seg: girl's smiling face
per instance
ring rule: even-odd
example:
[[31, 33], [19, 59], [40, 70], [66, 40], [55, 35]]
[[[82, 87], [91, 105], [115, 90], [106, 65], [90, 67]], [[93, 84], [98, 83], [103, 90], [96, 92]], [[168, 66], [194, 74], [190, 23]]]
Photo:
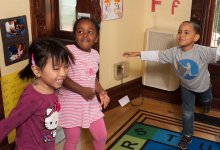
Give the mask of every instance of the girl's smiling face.
[[93, 45], [97, 42], [98, 38], [98, 34], [96, 28], [96, 26], [90, 21], [85, 19], [83, 20], [82, 20], [77, 24], [74, 35], [75, 37], [76, 43], [78, 47], [79, 48], [84, 51], [89, 52], [90, 52], [91, 49]]
[[44, 68], [41, 69], [35, 65], [32, 66], [33, 71], [38, 78], [38, 81], [37, 88], [44, 93], [51, 93], [55, 90], [53, 89], [57, 89], [61, 87], [63, 82], [67, 75], [68, 69], [68, 64], [63, 63], [59, 64], [56, 64], [56, 62], [54, 67], [53, 63], [52, 58], [48, 58], [47, 63]]

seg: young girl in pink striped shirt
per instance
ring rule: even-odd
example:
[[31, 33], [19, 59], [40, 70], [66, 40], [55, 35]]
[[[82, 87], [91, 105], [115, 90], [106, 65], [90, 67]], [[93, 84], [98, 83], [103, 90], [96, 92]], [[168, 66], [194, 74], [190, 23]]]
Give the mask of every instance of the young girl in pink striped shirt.
[[[81, 128], [88, 128], [93, 138], [93, 144], [95, 150], [104, 150], [107, 134], [105, 124], [103, 118], [104, 115], [102, 111], [102, 107], [105, 109], [110, 101], [106, 91], [102, 87], [96, 77], [97, 72], [99, 67], [99, 55], [97, 51], [92, 48], [98, 39], [99, 32], [99, 28], [97, 24], [91, 19], [87, 18], [81, 18], [75, 22], [74, 29], [74, 36], [76, 44], [74, 45], [67, 45], [67, 47], [74, 56], [75, 58], [75, 63], [70, 65], [68, 69], [68, 76], [63, 83], [64, 87], [60, 89], [59, 99], [61, 104], [62, 109], [59, 115], [59, 126], [64, 128], [65, 138], [64, 150], [69, 150], [75, 149], [80, 137]], [[100, 104], [96, 96], [96, 92], [100, 98]]]

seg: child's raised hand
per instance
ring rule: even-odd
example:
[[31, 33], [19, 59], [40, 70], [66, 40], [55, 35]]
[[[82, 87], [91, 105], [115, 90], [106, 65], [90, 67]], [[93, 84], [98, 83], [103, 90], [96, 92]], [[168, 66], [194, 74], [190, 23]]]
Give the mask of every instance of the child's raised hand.
[[123, 56], [127, 58], [129, 57], [133, 57], [140, 56], [140, 52], [125, 52], [124, 51]]
[[107, 92], [103, 90], [103, 92], [102, 90], [99, 94], [99, 97], [101, 102], [101, 106], [105, 109], [108, 105], [110, 101], [110, 99], [107, 94]]

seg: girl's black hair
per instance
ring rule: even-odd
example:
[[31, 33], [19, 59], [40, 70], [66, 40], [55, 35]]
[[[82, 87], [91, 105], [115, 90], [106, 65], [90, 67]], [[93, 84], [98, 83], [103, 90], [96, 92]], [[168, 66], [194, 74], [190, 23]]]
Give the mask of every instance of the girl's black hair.
[[193, 21], [185, 21], [182, 23], [188, 23], [192, 24], [193, 27], [195, 32], [197, 32], [195, 33], [200, 35], [201, 33], [201, 26], [197, 23]]
[[81, 17], [81, 18], [75, 21], [73, 28], [73, 33], [75, 37], [75, 35], [76, 29], [78, 24], [83, 20], [87, 20], [94, 24], [96, 29], [97, 35], [99, 35], [100, 27], [99, 25], [94, 19], [86, 17]]
[[48, 58], [52, 57], [52, 62], [53, 66], [63, 63], [69, 64], [70, 62], [70, 61], [74, 63], [74, 57], [64, 45], [60, 42], [52, 38], [43, 38], [41, 39], [40, 39], [33, 41], [28, 50], [29, 56], [29, 62], [27, 66], [22, 70], [20, 71], [19, 76], [22, 80], [27, 79], [33, 78], [35, 76], [31, 69], [31, 67], [34, 60], [35, 64], [35, 65], [41, 69], [42, 69], [46, 66]]

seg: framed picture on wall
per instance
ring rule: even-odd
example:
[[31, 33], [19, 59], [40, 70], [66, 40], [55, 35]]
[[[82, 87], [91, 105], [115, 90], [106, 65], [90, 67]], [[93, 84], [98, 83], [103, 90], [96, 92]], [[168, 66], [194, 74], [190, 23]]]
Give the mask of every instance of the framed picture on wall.
[[1, 19], [0, 21], [1, 25], [1, 28], [2, 38], [17, 38], [17, 36], [25, 36], [27, 33], [27, 26], [26, 17], [24, 16], [19, 16], [17, 17], [9, 18], [5, 19]]
[[123, 14], [123, 0], [102, 0], [102, 20], [109, 20], [118, 19], [122, 18]]
[[28, 53], [27, 51], [29, 46], [27, 41], [23, 40], [19, 41], [17, 41], [13, 43], [4, 44], [4, 54], [5, 62], [6, 66], [10, 65], [23, 60], [28, 58]]
[[29, 42], [28, 29], [27, 25], [26, 16], [24, 15], [25, 16], [20, 16], [2, 19], [0, 20], [0, 24], [2, 39], [4, 55], [5, 63], [6, 66], [16, 63], [25, 59], [27, 59], [28, 55], [27, 50], [29, 46]]

